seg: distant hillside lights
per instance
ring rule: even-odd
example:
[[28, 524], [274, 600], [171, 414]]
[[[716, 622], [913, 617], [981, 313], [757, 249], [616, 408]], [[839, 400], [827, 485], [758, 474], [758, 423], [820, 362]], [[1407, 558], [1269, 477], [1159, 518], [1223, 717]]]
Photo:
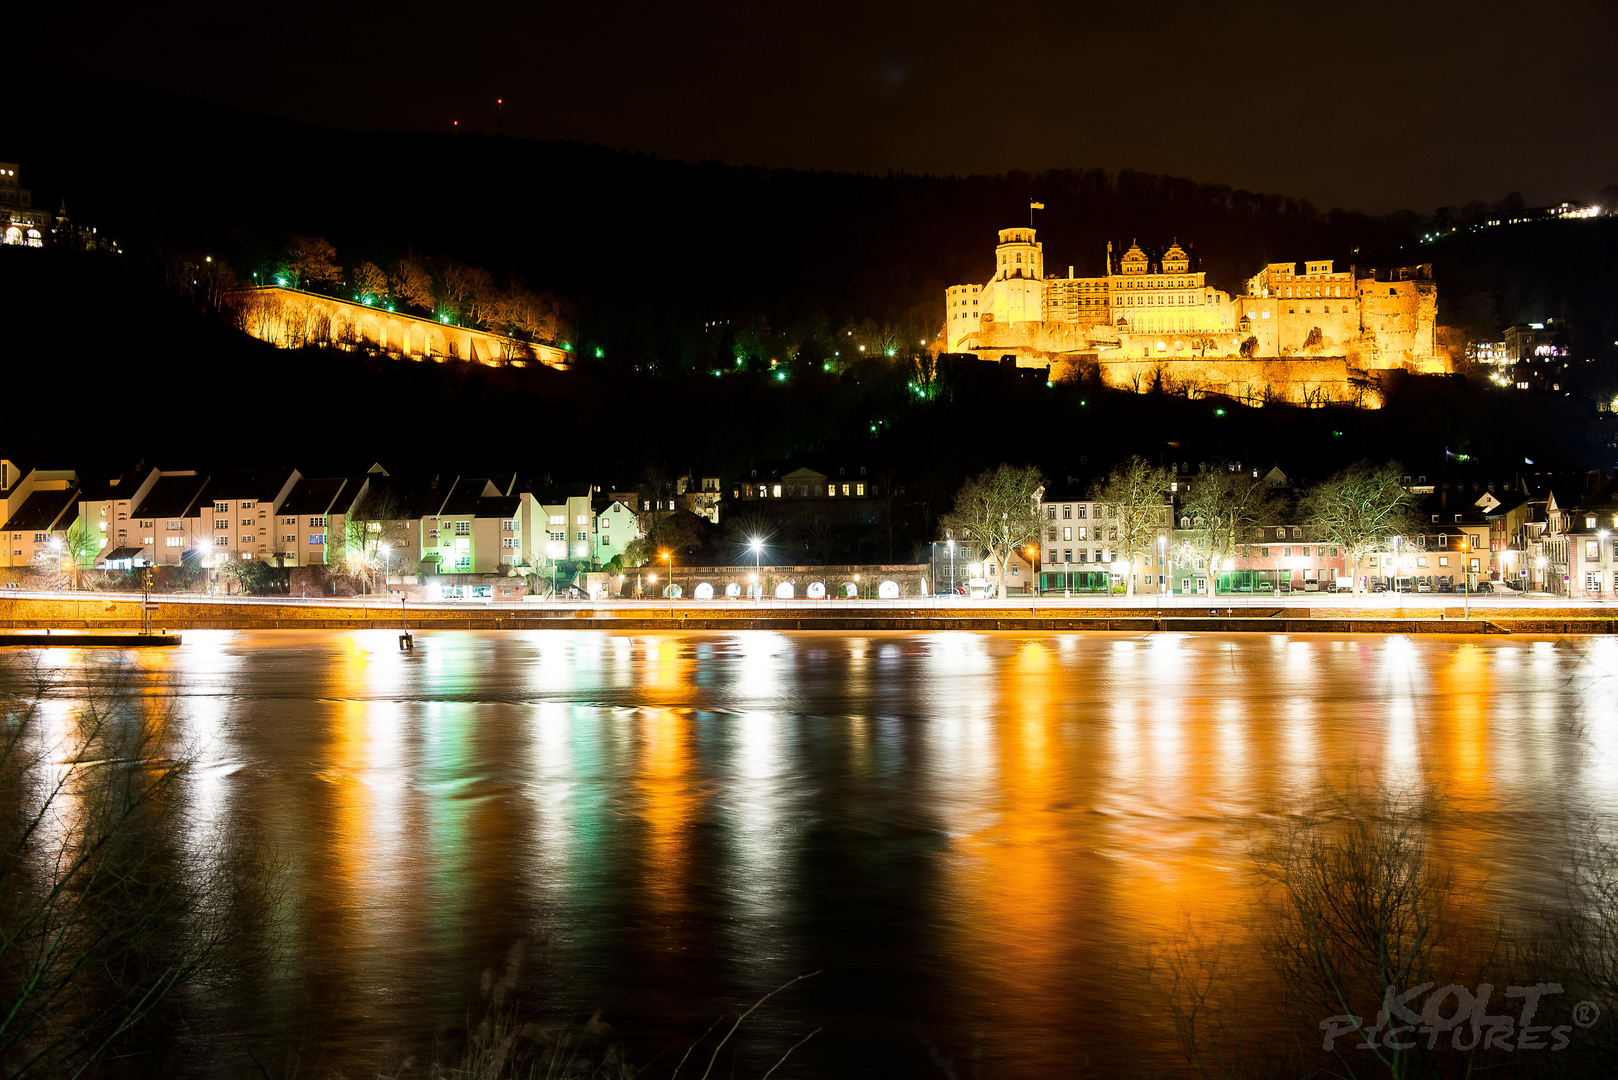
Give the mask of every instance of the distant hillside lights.
[[1053, 382], [1092, 366], [1107, 384], [1138, 390], [1154, 388], [1189, 394], [1221, 393], [1244, 400], [1288, 400], [1310, 405], [1338, 401], [1374, 406], [1378, 399], [1370, 372], [1395, 368], [1425, 373], [1449, 373], [1451, 360], [1436, 349], [1436, 288], [1428, 265], [1383, 271], [1335, 270], [1330, 260], [1271, 264], [1247, 281], [1245, 295], [1235, 297], [1210, 285], [1178, 241], [1157, 252], [1134, 243], [1119, 257], [1109, 243], [1103, 276], [1044, 277], [1044, 252], [1033, 227], [1000, 229], [993, 277], [983, 285], [965, 284], [946, 288], [943, 337], [950, 353], [971, 353], [992, 361], [1012, 356], [1020, 367], [1049, 368]]
[[55, 247], [69, 250], [119, 252], [118, 242], [101, 235], [96, 228], [82, 226], [69, 219], [64, 202], [56, 215], [34, 207], [31, 190], [22, 187], [17, 163], [0, 162], [0, 245], [36, 248]]

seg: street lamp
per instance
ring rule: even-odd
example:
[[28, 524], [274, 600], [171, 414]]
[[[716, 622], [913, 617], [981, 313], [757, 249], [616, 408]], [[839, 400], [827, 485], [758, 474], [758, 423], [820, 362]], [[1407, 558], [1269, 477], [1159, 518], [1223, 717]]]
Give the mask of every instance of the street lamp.
[[1536, 565], [1540, 576], [1540, 587], [1542, 592], [1545, 591], [1547, 561], [1544, 556], [1539, 556], [1536, 561]]
[[[1609, 531], [1605, 529], [1597, 530], [1597, 534], [1600, 545], [1600, 555], [1599, 562], [1605, 564], [1608, 560], [1607, 540], [1609, 535]], [[1605, 591], [1598, 578], [1598, 595]]]
[[384, 556], [384, 573], [381, 584], [380, 590], [386, 599], [391, 553], [391, 546], [387, 544], [383, 544], [379, 546], [379, 552]]
[[1159, 535], [1158, 541], [1159, 547], [1159, 561], [1158, 565], [1163, 574], [1164, 587], [1159, 587], [1160, 599], [1161, 604], [1165, 588], [1170, 580], [1168, 575], [1166, 555], [1167, 547], [1167, 535], [1164, 533]]
[[671, 618], [673, 613], [674, 603], [674, 581], [672, 573], [672, 550], [661, 552], [661, 558], [668, 564], [669, 578], [669, 582], [667, 589], [669, 595]]
[[761, 601], [763, 593], [761, 581], [761, 560], [762, 542], [759, 538], [755, 537], [750, 540], [750, 547], [755, 556], [755, 574], [753, 580], [755, 588], [754, 601]]
[[952, 598], [955, 594], [955, 590], [956, 586], [954, 568], [954, 561], [955, 543], [952, 537], [947, 539], [947, 547], [949, 552], [950, 564], [950, 586], [949, 588]]
[[1038, 570], [1036, 563], [1039, 548], [1035, 545], [1029, 545], [1025, 550], [1030, 566], [1030, 571], [1035, 587], [1035, 593], [1036, 597], [1042, 594], [1040, 586]]

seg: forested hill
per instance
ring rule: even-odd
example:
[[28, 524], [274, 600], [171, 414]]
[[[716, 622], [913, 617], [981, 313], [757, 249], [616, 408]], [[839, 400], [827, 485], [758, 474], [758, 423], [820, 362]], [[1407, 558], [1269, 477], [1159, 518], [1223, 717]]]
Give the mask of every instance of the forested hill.
[[130, 87], [24, 73], [15, 89], [3, 155], [17, 162], [40, 204], [54, 210], [64, 196], [74, 216], [116, 230], [129, 246], [207, 248], [246, 268], [272, 259], [288, 233], [324, 234], [346, 260], [386, 263], [411, 248], [426, 256], [449, 255], [578, 300], [599, 312], [634, 308], [680, 319], [763, 316], [781, 325], [811, 317], [907, 322], [920, 305], [941, 315], [944, 285], [987, 278], [997, 229], [1027, 221], [1030, 199], [1047, 204], [1036, 219], [1052, 273], [1098, 273], [1107, 243], [1188, 244], [1217, 285], [1230, 290], [1268, 260], [1324, 258], [1367, 265], [1407, 260], [1417, 218], [1319, 210], [1301, 201], [1143, 173], [1065, 172], [984, 177], [874, 176], [672, 161], [596, 146], [463, 133], [358, 133], [317, 129]]

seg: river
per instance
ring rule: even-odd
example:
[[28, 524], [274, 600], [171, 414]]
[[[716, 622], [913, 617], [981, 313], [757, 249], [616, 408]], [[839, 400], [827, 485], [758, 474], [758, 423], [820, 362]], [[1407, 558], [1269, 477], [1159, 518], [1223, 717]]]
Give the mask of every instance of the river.
[[1250, 857], [1255, 834], [1331, 791], [1390, 787], [1442, 796], [1447, 825], [1437, 846], [1474, 917], [1523, 921], [1559, 895], [1559, 855], [1580, 820], [1618, 811], [1618, 646], [1609, 638], [1219, 635], [480, 632], [425, 632], [402, 654], [392, 632], [191, 632], [180, 649], [90, 655], [64, 649], [35, 654], [63, 681], [55, 696], [69, 702], [133, 665], [198, 751], [188, 786], [196, 828], [252, 829], [286, 876], [285, 959], [237, 1014], [204, 1022], [176, 1073], [252, 1073], [248, 1049], [277, 1075], [293, 1059], [300, 1075], [361, 1074], [425, 1053], [482, 1009], [481, 975], [526, 948], [516, 976], [527, 1004], [556, 1024], [582, 1026], [595, 1011], [660, 1076], [711, 1026], [797, 976], [819, 973], [775, 996], [747, 1020], [714, 1072], [756, 1077], [807, 1034], [776, 1077], [835, 1075], [1033, 1077], [1184, 1061], [1148, 962], [1193, 926], [1230, 946], [1229, 978], [1254, 995], [1276, 992], [1253, 949], [1261, 910]]

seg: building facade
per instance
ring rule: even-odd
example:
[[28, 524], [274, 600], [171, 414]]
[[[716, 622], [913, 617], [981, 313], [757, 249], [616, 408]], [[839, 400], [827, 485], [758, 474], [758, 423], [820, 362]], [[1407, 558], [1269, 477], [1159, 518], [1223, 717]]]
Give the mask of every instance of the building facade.
[[1102, 276], [1045, 277], [1044, 250], [1032, 227], [999, 230], [993, 276], [985, 283], [946, 287], [943, 340], [948, 352], [996, 360], [1010, 355], [1019, 366], [1048, 367], [1055, 379], [1093, 367], [1108, 385], [1140, 390], [1152, 386], [1219, 393], [1245, 400], [1277, 398], [1311, 404], [1339, 401], [1376, 405], [1367, 388], [1367, 373], [1396, 368], [1429, 374], [1453, 371], [1452, 359], [1437, 346], [1436, 287], [1427, 264], [1381, 271], [1337, 270], [1331, 260], [1269, 264], [1247, 281], [1244, 295], [1234, 297], [1210, 284], [1188, 250], [1176, 242], [1158, 251], [1133, 243], [1119, 256], [1109, 244]]

